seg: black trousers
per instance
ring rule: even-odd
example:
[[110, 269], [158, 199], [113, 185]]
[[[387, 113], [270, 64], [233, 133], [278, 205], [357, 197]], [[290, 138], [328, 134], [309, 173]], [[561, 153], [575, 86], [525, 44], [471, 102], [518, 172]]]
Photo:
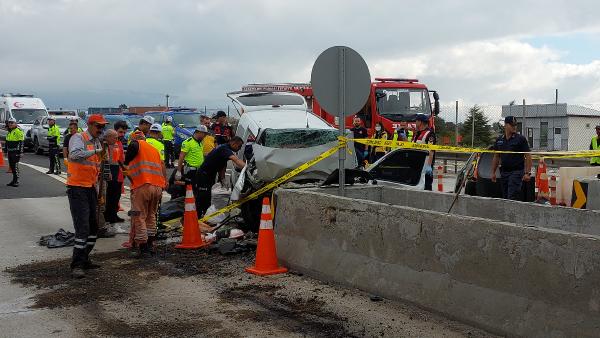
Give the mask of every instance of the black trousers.
[[104, 216], [106, 222], [115, 223], [118, 217], [117, 212], [118, 214], [119, 203], [121, 195], [122, 189], [122, 183], [115, 180], [107, 181], [106, 190], [106, 200]]
[[425, 183], [424, 190], [432, 191], [433, 178], [433, 174], [431, 175], [427, 175], [426, 173], [425, 178]]
[[61, 172], [61, 168], [60, 161], [58, 156], [59, 154], [59, 150], [57, 146], [50, 143], [49, 148], [49, 156], [50, 164], [49, 171], [59, 173]]
[[165, 166], [170, 168], [173, 164], [174, 160], [174, 148], [173, 141], [163, 141], [164, 146], [165, 158]]
[[216, 175], [212, 175], [205, 172], [199, 170], [197, 174], [197, 193], [198, 197], [196, 197], [196, 208], [198, 213], [198, 217], [203, 217], [208, 209], [212, 203], [212, 188], [215, 183], [215, 179]]
[[73, 255], [71, 264], [71, 268], [82, 268], [90, 262], [89, 255], [95, 245], [98, 230], [96, 217], [97, 199], [96, 189], [93, 187], [88, 188], [73, 186], [67, 186], [67, 192], [71, 214], [75, 231], [75, 243], [73, 251]]
[[11, 168], [13, 178], [12, 179], [12, 183], [18, 183], [19, 179], [19, 168], [18, 164], [20, 160], [20, 157], [21, 153], [19, 152], [8, 152], [7, 154], [9, 166], [10, 170]]

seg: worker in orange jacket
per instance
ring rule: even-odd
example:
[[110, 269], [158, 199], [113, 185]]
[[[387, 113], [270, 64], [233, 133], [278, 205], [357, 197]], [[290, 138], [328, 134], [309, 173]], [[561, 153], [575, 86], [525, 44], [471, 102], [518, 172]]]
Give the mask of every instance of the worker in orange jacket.
[[69, 142], [69, 161], [67, 183], [67, 192], [75, 233], [73, 255], [71, 265], [73, 278], [85, 278], [85, 270], [99, 267], [92, 263], [89, 257], [97, 238], [98, 226], [96, 212], [98, 201], [96, 186], [100, 171], [100, 165], [104, 150], [100, 138], [107, 122], [102, 115], [93, 114], [88, 117], [88, 128], [85, 132], [73, 134]]
[[133, 137], [128, 147], [125, 158], [125, 165], [127, 166], [128, 176], [131, 180], [132, 208], [131, 212], [133, 232], [132, 255], [136, 257], [150, 257], [153, 253], [153, 244], [156, 234], [156, 218], [158, 206], [162, 196], [162, 192], [166, 187], [167, 178], [166, 167], [160, 157], [158, 150], [148, 143], [140, 132]]

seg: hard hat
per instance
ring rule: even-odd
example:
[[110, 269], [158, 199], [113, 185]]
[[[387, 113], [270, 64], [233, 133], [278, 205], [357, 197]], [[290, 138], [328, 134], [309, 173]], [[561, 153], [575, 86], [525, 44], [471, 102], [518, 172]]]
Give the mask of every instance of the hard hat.
[[55, 120], [55, 117], [53, 116], [49, 116], [47, 120]]
[[155, 121], [153, 117], [151, 116], [144, 116], [140, 121], [140, 123], [143, 122], [153, 125]]
[[159, 124], [156, 123], [154, 124], [150, 127], [149, 131], [160, 132], [162, 132], [162, 126]]
[[12, 117], [8, 119], [8, 122], [12, 122], [16, 123], [18, 121], [13, 117]]
[[166, 119], [167, 122], [172, 122], [173, 118], [172, 116], [167, 116]]
[[207, 127], [203, 125], [200, 125], [195, 128], [196, 133], [197, 132], [199, 132], [208, 133], [208, 131]]
[[97, 114], [93, 114], [89, 116], [87, 122], [88, 125], [92, 125], [93, 123], [100, 124], [108, 124], [108, 120], [107, 122], [103, 115]]

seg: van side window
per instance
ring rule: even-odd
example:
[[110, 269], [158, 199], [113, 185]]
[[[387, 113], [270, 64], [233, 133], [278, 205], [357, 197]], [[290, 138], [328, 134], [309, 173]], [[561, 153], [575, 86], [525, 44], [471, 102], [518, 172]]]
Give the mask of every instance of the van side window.
[[244, 158], [247, 162], [248, 161], [253, 158], [254, 153], [253, 152], [253, 144], [255, 143], [256, 137], [251, 133], [253, 132], [248, 131], [248, 135], [244, 146]]
[[7, 121], [9, 117], [5, 116], [5, 110], [4, 108], [0, 108], [0, 121], [3, 122]]

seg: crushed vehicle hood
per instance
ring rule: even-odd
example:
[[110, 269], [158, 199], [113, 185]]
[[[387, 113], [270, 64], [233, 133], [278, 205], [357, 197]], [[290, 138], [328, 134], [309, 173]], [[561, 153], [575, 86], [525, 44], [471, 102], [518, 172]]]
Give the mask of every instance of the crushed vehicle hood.
[[[291, 149], [267, 147], [255, 144], [253, 147], [256, 164], [256, 178], [266, 182], [272, 181], [280, 177], [337, 145], [337, 141], [333, 141], [322, 145], [312, 147]], [[295, 176], [292, 181], [308, 179], [325, 180], [338, 166], [338, 161], [339, 155], [336, 153]], [[358, 165], [354, 154], [347, 154], [346, 159], [346, 167], [350, 168], [354, 168]], [[352, 144], [348, 144], [348, 149], [353, 149]]]

